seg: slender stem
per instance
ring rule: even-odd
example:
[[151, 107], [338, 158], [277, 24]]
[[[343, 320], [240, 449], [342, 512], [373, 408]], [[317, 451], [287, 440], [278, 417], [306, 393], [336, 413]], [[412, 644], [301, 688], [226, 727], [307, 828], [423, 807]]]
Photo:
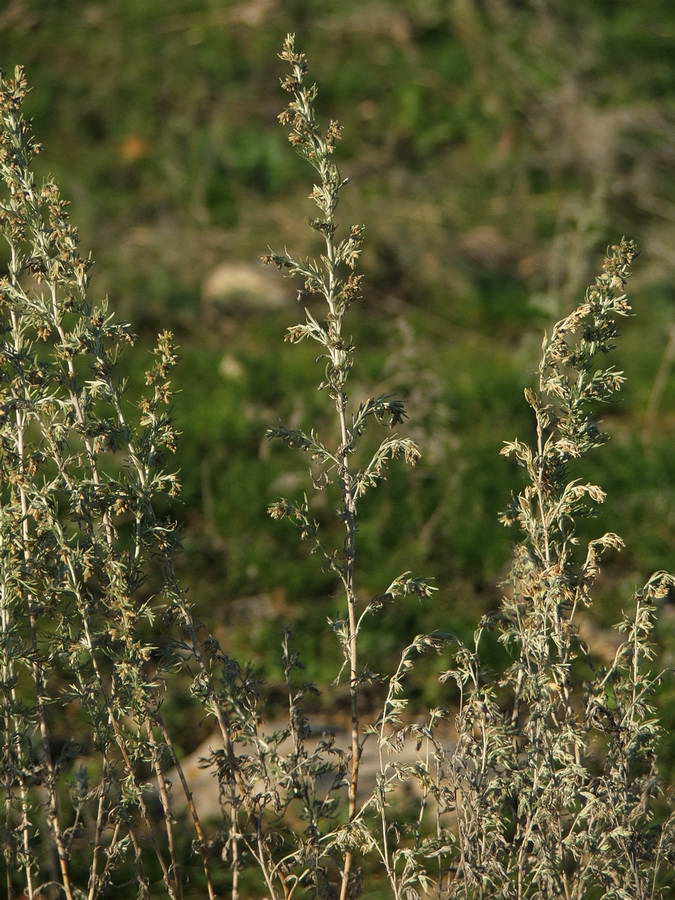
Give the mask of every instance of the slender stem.
[[215, 900], [216, 896], [210, 874], [206, 844], [206, 838], [198, 812], [195, 805], [193, 795], [190, 789], [182, 767], [175, 751], [165, 723], [161, 719], [158, 723], [165, 742], [171, 753], [175, 768], [180, 780], [198, 840], [203, 869], [207, 885], [209, 900]]
[[[38, 635], [37, 616], [35, 610], [35, 598], [28, 594], [29, 618], [33, 655], [32, 668], [36, 694], [36, 707], [45, 768], [47, 776], [46, 783], [49, 801], [48, 821], [53, 831], [59, 862], [62, 884], [67, 900], [72, 900], [73, 896], [70, 880], [68, 862], [60, 823], [57, 792], [56, 773], [52, 758], [49, 733], [44, 703], [46, 692], [46, 687], [38, 652]], [[21, 511], [21, 533], [24, 561], [29, 564], [31, 559], [28, 503], [24, 481], [26, 472], [25, 449], [25, 431], [26, 423], [25, 412], [18, 407], [15, 412], [16, 430], [16, 449], [19, 471], [18, 488]], [[11, 310], [11, 327], [15, 353], [19, 355], [23, 348], [22, 334], [16, 312]], [[12, 263], [10, 267], [11, 278], [16, 279], [16, 258], [12, 247]], [[24, 388], [24, 400], [30, 400], [28, 388]]]
[[[24, 751], [18, 728], [18, 723], [13, 711], [16, 707], [17, 695], [15, 684], [15, 667], [12, 655], [3, 650], [3, 684], [12, 684], [8, 692], [3, 694], [6, 706], [5, 721], [5, 743], [4, 750], [7, 773], [6, 794], [5, 799], [6, 821], [8, 832], [12, 831], [11, 816], [11, 788], [12, 772], [9, 767], [13, 765], [11, 743], [15, 735], [19, 764], [24, 769]], [[33, 898], [34, 890], [30, 848], [30, 827], [28, 793], [23, 776], [19, 775], [19, 787], [21, 826], [21, 834], [24, 856], [24, 872], [29, 900]], [[3, 643], [7, 640], [10, 626], [10, 615], [7, 598], [7, 587], [3, 570], [3, 581], [1, 590]], [[7, 850], [12, 850], [7, 859], [7, 878], [9, 883], [14, 872], [13, 857], [14, 843]], [[8, 890], [10, 896], [13, 889], [10, 883]]]
[[[348, 813], [350, 822], [356, 814], [361, 750], [359, 739], [360, 730], [359, 709], [357, 605], [354, 582], [354, 567], [356, 552], [356, 505], [352, 489], [352, 481], [349, 464], [349, 453], [350, 437], [347, 425], [347, 397], [341, 388], [335, 399], [341, 442], [339, 454], [341, 469], [343, 496], [342, 508], [346, 533], [344, 551], [344, 583], [346, 594], [348, 621], [348, 648], [350, 680], [351, 734], [351, 771], [348, 789]], [[342, 316], [336, 307], [334, 296], [336, 283], [335, 250], [331, 233], [325, 238], [328, 267], [328, 282], [326, 296], [335, 335], [330, 347], [331, 361], [336, 370], [340, 370], [344, 363], [344, 352], [340, 346]], [[346, 900], [353, 855], [350, 849], [345, 855], [339, 900]], [[329, 220], [332, 226], [332, 214]]]
[[177, 861], [171, 804], [166, 782], [159, 757], [159, 749], [150, 723], [146, 721], [145, 726], [150, 746], [152, 764], [154, 769], [161, 801], [171, 864], [171, 873], [173, 877], [174, 886], [178, 900], [182, 900], [182, 891], [180, 874]]
[[98, 801], [91, 863], [88, 883], [87, 900], [94, 900], [97, 894], [98, 880], [98, 872], [99, 854], [102, 849], [102, 837], [105, 814], [105, 802], [108, 784], [108, 761], [105, 757], [104, 762], [102, 779], [99, 789], [99, 803]]

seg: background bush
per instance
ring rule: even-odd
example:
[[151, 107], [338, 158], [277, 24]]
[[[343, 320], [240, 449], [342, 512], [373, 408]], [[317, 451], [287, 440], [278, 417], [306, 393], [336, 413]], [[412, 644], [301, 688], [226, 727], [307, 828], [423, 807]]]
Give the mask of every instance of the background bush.
[[[286, 31], [298, 31], [322, 85], [321, 112], [346, 126], [339, 163], [355, 180], [344, 215], [367, 226], [368, 313], [356, 310], [353, 322], [364, 382], [408, 396], [416, 412], [411, 434], [426, 451], [413, 476], [393, 470], [388, 491], [372, 496], [360, 540], [366, 586], [376, 592], [392, 569], [411, 568], [434, 576], [443, 588], [426, 607], [413, 601], [386, 622], [370, 648], [374, 667], [409, 635], [433, 627], [466, 633], [481, 613], [495, 607], [508, 560], [510, 536], [497, 523], [496, 511], [507, 505], [516, 470], [496, 457], [501, 441], [531, 428], [521, 391], [535, 370], [541, 330], [566, 310], [586, 283], [604, 246], [625, 230], [643, 248], [633, 285], [638, 318], [625, 333], [616, 364], [631, 375], [620, 408], [607, 407], [604, 424], [614, 439], [602, 455], [587, 462], [585, 476], [607, 488], [608, 498], [592, 531], [619, 528], [630, 550], [608, 561], [594, 615], [602, 627], [611, 622], [645, 572], [669, 567], [675, 523], [674, 385], [668, 367], [673, 322], [674, 134], [673, 9], [665, 0], [610, 3], [415, 0], [411, 2], [263, 0], [227, 3], [127, 0], [112, 4], [10, 0], [0, 12], [0, 58], [5, 69], [23, 62], [36, 89], [28, 100], [37, 133], [49, 150], [37, 163], [54, 174], [95, 257], [94, 288], [151, 340], [158, 328], [172, 327], [183, 350], [176, 376], [175, 416], [182, 433], [177, 461], [184, 479], [182, 576], [197, 607], [229, 651], [254, 658], [274, 685], [279, 676], [278, 634], [285, 621], [318, 651], [305, 655], [312, 677], [329, 680], [335, 672], [336, 647], [323, 625], [337, 603], [289, 533], [265, 519], [268, 502], [300, 485], [288, 456], [267, 447], [263, 432], [270, 423], [322, 417], [320, 400], [312, 401], [313, 353], [310, 347], [289, 348], [280, 342], [293, 294], [285, 297], [255, 262], [270, 235], [302, 252], [310, 232], [297, 226], [309, 212], [302, 166], [288, 151], [276, 122], [275, 53]], [[672, 619], [666, 602], [657, 626], [667, 656], [671, 653]], [[141, 340], [129, 365], [132, 384], [141, 382], [146, 354]], [[206, 732], [186, 721], [184, 750], [192, 749]], [[667, 725], [673, 713], [667, 686], [661, 702]]]

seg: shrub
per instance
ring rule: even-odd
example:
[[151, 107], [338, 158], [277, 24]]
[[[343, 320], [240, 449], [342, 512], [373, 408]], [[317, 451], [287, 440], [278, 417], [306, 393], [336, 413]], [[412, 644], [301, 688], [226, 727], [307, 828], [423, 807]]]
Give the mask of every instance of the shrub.
[[[656, 573], [635, 596], [635, 610], [617, 625], [624, 636], [611, 665], [595, 673], [592, 658], [578, 635], [576, 612], [590, 606], [603, 552], [623, 547], [619, 536], [609, 532], [579, 548], [578, 521], [605, 499], [601, 488], [572, 477], [569, 469], [585, 454], [607, 441], [593, 417], [593, 408], [619, 390], [625, 377], [611, 366], [597, 369], [597, 356], [609, 352], [617, 335], [616, 319], [631, 313], [624, 289], [636, 251], [634, 244], [625, 240], [609, 249], [602, 270], [577, 308], [557, 324], [543, 342], [538, 389], [524, 392], [534, 415], [536, 437], [532, 447], [518, 440], [505, 444], [502, 453], [516, 457], [528, 480], [503, 517], [504, 524], [519, 526], [523, 539], [516, 547], [506, 595], [497, 614], [479, 625], [474, 648], [458, 650], [455, 667], [447, 673], [461, 689], [457, 749], [447, 762], [446, 804], [458, 814], [457, 867], [447, 886], [453, 896], [655, 897], [660, 869], [672, 856], [673, 816], [660, 828], [654, 821], [653, 798], [659, 795], [656, 769], [659, 728], [652, 702], [660, 676], [649, 672], [655, 598], [665, 597], [674, 580], [665, 572]], [[493, 629], [512, 659], [499, 681], [481, 676], [478, 647], [483, 630]]]
[[[147, 892], [148, 878], [140, 844], [149, 841], [169, 895], [178, 897], [173, 826], [162, 779], [158, 778], [164, 813], [161, 838], [144, 791], [148, 764], [159, 778], [166, 750], [160, 709], [166, 674], [175, 664], [172, 650], [154, 647], [149, 629], [156, 616], [191, 618], [172, 571], [173, 526], [155, 515], [159, 499], [178, 490], [177, 477], [163, 468], [165, 454], [174, 448], [175, 433], [166, 409], [171, 397], [168, 374], [176, 359], [170, 333], [160, 334], [154, 360], [146, 375], [148, 391], [132, 408], [117, 367], [121, 351], [134, 338], [128, 326], [117, 324], [104, 302], [92, 303], [88, 295], [89, 259], [78, 254], [78, 238], [55, 183], [36, 184], [30, 165], [39, 148], [21, 111], [27, 88], [23, 72], [18, 68], [13, 78], [0, 81], [0, 170], [5, 187], [1, 224], [10, 252], [7, 273], [0, 285], [2, 308], [2, 473], [1, 552], [4, 828], [3, 841], [8, 896], [20, 880], [30, 897], [41, 895], [40, 879], [50, 854], [42, 865], [36, 851], [35, 834], [53, 840], [58, 858], [58, 881], [66, 897], [96, 896], [107, 887], [120, 860], [131, 854], [140, 890]], [[80, 718], [88, 725], [83, 746], [68, 739], [69, 723]], [[73, 872], [81, 869], [86, 859], [84, 884], [76, 886]]]
[[[415, 464], [420, 452], [411, 440], [392, 431], [370, 455], [365, 438], [374, 424], [403, 425], [405, 403], [388, 395], [354, 400], [348, 380], [357, 355], [346, 330], [347, 313], [361, 297], [361, 227], [340, 231], [335, 215], [345, 185], [333, 155], [341, 130], [333, 121], [322, 131], [315, 114], [316, 86], [307, 83], [307, 63], [289, 35], [280, 54], [291, 70], [281, 83], [291, 101], [280, 117], [292, 144], [316, 173], [311, 197], [319, 212], [310, 222], [323, 247], [315, 259], [271, 251], [265, 259], [299, 281], [306, 317], [287, 331], [287, 340], [317, 342], [324, 375], [319, 387], [335, 412], [332, 435], [278, 425], [267, 434], [308, 455], [311, 493], [273, 503], [270, 515], [294, 524], [340, 590], [342, 613], [329, 623], [342, 651], [351, 709], [350, 745], [343, 749], [330, 734], [313, 736], [303, 702], [316, 689], [299, 678], [300, 660], [287, 633], [280, 648], [288, 696], [288, 723], [274, 731], [266, 722], [264, 694], [253, 670], [230, 659], [195, 615], [173, 571], [176, 527], [159, 513], [179, 484], [164, 462], [175, 443], [169, 374], [177, 358], [170, 334], [160, 334], [143, 397], [133, 402], [119, 373], [119, 358], [132, 333], [89, 295], [88, 269], [58, 189], [51, 181], [37, 186], [30, 164], [38, 148], [21, 108], [27, 89], [22, 70], [0, 81], [0, 172], [5, 188], [0, 214], [10, 257], [0, 288], [3, 339], [0, 348], [0, 663], [2, 674], [2, 840], [7, 896], [170, 896], [304, 896], [356, 898], [368, 877], [394, 897], [665, 897], [674, 852], [673, 819], [659, 787], [656, 765], [659, 730], [651, 699], [660, 676], [651, 673], [654, 602], [673, 586], [672, 576], [657, 572], [637, 595], [634, 612], [619, 624], [625, 636], [612, 664], [598, 672], [577, 634], [575, 615], [590, 604], [602, 552], [622, 547], [617, 534], [606, 534], [581, 548], [576, 524], [604, 499], [602, 490], [569, 474], [579, 458], [605, 442], [592, 411], [622, 386], [623, 373], [595, 366], [617, 337], [616, 320], [630, 312], [624, 290], [636, 248], [625, 239], [609, 250], [601, 272], [578, 307], [544, 339], [538, 389], [525, 392], [536, 423], [534, 445], [513, 440], [503, 449], [523, 466], [527, 481], [502, 520], [522, 529], [501, 608], [478, 624], [472, 648], [443, 631], [414, 637], [388, 676], [373, 672], [359, 654], [359, 638], [383, 606], [413, 595], [429, 602], [436, 587], [406, 571], [373, 599], [359, 592], [358, 524], [362, 498], [383, 480], [393, 459]], [[201, 764], [212, 773], [222, 812], [217, 822], [202, 824], [162, 706], [166, 696], [188, 683], [190, 702], [214, 722], [219, 739]], [[451, 655], [440, 681], [457, 683], [457, 716], [439, 708], [412, 716], [402, 691], [418, 656], [430, 650]], [[502, 642], [511, 662], [499, 676], [483, 671], [479, 642], [488, 629]], [[343, 544], [326, 546], [314, 499], [327, 494], [344, 529]], [[374, 790], [359, 790], [361, 756], [372, 745], [378, 762]], [[178, 819], [168, 772], [171, 768], [185, 797], [188, 817]], [[380, 712], [368, 715], [361, 698], [366, 687], [381, 698]]]

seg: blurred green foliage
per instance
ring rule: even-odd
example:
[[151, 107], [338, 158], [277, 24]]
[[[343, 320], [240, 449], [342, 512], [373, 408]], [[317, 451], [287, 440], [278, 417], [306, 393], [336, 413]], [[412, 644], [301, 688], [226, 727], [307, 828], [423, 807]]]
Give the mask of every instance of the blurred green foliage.
[[[324, 620], [338, 610], [334, 586], [286, 529], [266, 519], [265, 507], [280, 492], [303, 491], [303, 474], [295, 455], [266, 445], [263, 430], [281, 420], [312, 425], [327, 418], [326, 399], [313, 391], [319, 375], [310, 348], [290, 349], [280, 338], [297, 313], [289, 290], [286, 303], [221, 303], [205, 286], [219, 265], [245, 264], [261, 279], [256, 260], [269, 244], [309, 249], [307, 178], [275, 120], [281, 105], [276, 54], [286, 31], [296, 31], [321, 88], [320, 108], [346, 126], [340, 161], [353, 182], [342, 217], [367, 227], [367, 300], [351, 321], [361, 360], [355, 378], [361, 393], [387, 390], [402, 394], [410, 404], [409, 432], [420, 442], [426, 457], [413, 474], [394, 468], [392, 479], [369, 499], [360, 532], [362, 593], [379, 593], [404, 568], [436, 577], [440, 590], [429, 604], [390, 611], [363, 643], [371, 665], [378, 669], [412, 633], [432, 628], [468, 633], [481, 613], [495, 605], [513, 537], [496, 522], [519, 476], [498, 454], [500, 443], [532, 428], [521, 390], [533, 379], [542, 331], [578, 297], [608, 242], [626, 232], [644, 248], [632, 289], [637, 318], [626, 323], [616, 362], [629, 376], [627, 388], [605, 417], [613, 439], [584, 474], [608, 489], [608, 502], [589, 530], [618, 530], [629, 549], [608, 564], [595, 617], [603, 629], [617, 619], [632, 590], [654, 569], [672, 567], [675, 526], [675, 389], [668, 340], [675, 323], [675, 163], [675, 8], [666, 0], [585, 3], [561, 0], [117, 0], [113, 2], [6, 0], [0, 11], [0, 59], [5, 69], [23, 62], [34, 87], [29, 107], [46, 150], [38, 162], [58, 180], [97, 264], [95, 287], [142, 335], [128, 374], [141, 380], [144, 350], [160, 327], [176, 330], [182, 351], [174, 413], [183, 434], [177, 459], [186, 490], [178, 514], [184, 522], [183, 578], [227, 649], [257, 661], [274, 682], [281, 624], [293, 623], [312, 678], [331, 680], [338, 654]], [[674, 606], [665, 604], [660, 631], [665, 657], [672, 662]], [[662, 705], [675, 727], [671, 688]]]

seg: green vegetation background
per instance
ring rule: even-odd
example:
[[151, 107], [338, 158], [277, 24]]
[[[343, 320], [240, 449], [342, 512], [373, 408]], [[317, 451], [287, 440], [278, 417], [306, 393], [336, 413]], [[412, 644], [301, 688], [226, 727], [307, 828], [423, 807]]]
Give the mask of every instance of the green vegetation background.
[[[618, 530], [629, 548], [608, 564], [594, 618], [601, 643], [632, 593], [654, 569], [673, 569], [675, 527], [675, 381], [669, 368], [675, 348], [675, 7], [667, 0], [482, 0], [240, 0], [117, 0], [110, 2], [7, 0], [0, 7], [0, 58], [4, 69], [23, 62], [34, 88], [29, 107], [46, 150], [38, 163], [61, 183], [96, 267], [95, 288], [142, 336], [129, 364], [132, 382], [141, 378], [145, 350], [157, 329], [173, 328], [182, 348], [174, 410], [182, 436], [176, 462], [184, 478], [182, 575], [201, 611], [229, 651], [260, 664], [273, 686], [278, 676], [279, 633], [292, 623], [311, 677], [329, 683], [338, 657], [324, 620], [339, 608], [333, 584], [306, 555], [293, 532], [266, 518], [265, 506], [279, 494], [299, 492], [304, 487], [302, 461], [264, 441], [265, 428], [281, 420], [330, 428], [311, 348], [282, 344], [283, 331], [297, 316], [293, 289], [262, 270], [256, 259], [269, 245], [310, 250], [308, 172], [293, 154], [275, 117], [283, 105], [276, 54], [286, 31], [296, 31], [321, 89], [320, 109], [346, 126], [340, 162], [353, 181], [342, 219], [367, 225], [367, 299], [351, 318], [360, 361], [355, 377], [356, 392], [392, 391], [409, 400], [409, 433], [420, 441], [425, 459], [411, 475], [401, 467], [369, 500], [360, 531], [362, 593], [379, 593], [404, 569], [435, 577], [440, 588], [431, 603], [392, 610], [364, 640], [369, 664], [377, 670], [413, 633], [432, 628], [468, 633], [482, 612], [496, 605], [514, 537], [496, 522], [519, 475], [498, 453], [502, 440], [530, 435], [531, 424], [521, 391], [532, 380], [543, 330], [572, 304], [597, 266], [605, 245], [626, 232], [644, 249], [632, 287], [637, 317], [625, 324], [617, 361], [630, 377], [626, 389], [604, 417], [612, 441], [583, 472], [608, 490], [608, 500], [591, 530]], [[665, 663], [673, 662], [675, 606], [665, 603], [658, 627]], [[666, 686], [661, 703], [668, 727], [675, 725], [675, 692]], [[196, 745], [200, 732], [186, 730], [185, 751]]]

